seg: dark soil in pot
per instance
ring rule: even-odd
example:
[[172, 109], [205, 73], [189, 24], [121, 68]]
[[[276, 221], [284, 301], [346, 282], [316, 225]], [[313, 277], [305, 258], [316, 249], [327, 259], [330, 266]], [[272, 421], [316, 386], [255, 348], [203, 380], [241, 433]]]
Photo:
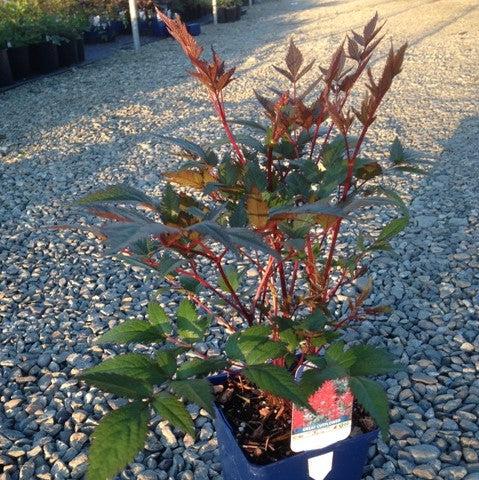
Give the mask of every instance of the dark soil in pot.
[[[238, 444], [251, 462], [260, 465], [266, 465], [296, 454], [290, 448], [291, 422], [291, 404], [267, 394], [257, 388], [241, 376], [228, 378], [224, 384], [215, 386], [216, 400], [223, 410], [225, 416], [233, 427]], [[353, 411], [353, 428], [351, 436], [372, 431], [377, 427], [374, 422], [362, 408], [355, 404]]]
[[0, 51], [0, 86], [8, 86], [13, 84], [14, 80], [10, 66], [9, 60], [7, 52], [7, 48]]
[[29, 50], [30, 49], [26, 46], [22, 47], [10, 48], [9, 47], [8, 52], [9, 61], [13, 76], [17, 80], [22, 79], [28, 77], [31, 73]]
[[78, 55], [77, 46], [75, 41], [76, 40], [72, 39], [64, 42], [58, 46], [58, 51], [59, 63], [61, 67], [69, 66], [73, 64], [78, 63]]
[[41, 43], [30, 46], [30, 59], [33, 71], [40, 73], [49, 73], [59, 68], [59, 64], [58, 49], [56, 45], [46, 42]]

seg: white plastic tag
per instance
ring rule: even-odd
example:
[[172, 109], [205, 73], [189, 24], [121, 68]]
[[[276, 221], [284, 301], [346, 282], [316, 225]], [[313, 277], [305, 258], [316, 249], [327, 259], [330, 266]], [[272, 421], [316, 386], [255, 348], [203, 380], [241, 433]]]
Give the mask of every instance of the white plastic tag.
[[[291, 451], [299, 452], [324, 448], [346, 438], [350, 435], [352, 427], [352, 413], [353, 397], [349, 389], [347, 378], [328, 380], [309, 398], [309, 403], [315, 412], [293, 405], [291, 424]], [[296, 377], [299, 378], [308, 366], [305, 366], [302, 370], [298, 369]]]
[[332, 469], [333, 461], [333, 452], [328, 452], [328, 453], [308, 459], [308, 472], [310, 477], [314, 480], [324, 480], [329, 473]]

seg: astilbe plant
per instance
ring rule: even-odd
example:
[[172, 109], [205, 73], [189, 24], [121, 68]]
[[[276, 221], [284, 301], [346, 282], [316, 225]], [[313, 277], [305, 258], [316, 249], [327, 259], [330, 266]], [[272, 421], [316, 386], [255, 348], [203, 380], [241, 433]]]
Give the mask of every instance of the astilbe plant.
[[[182, 151], [186, 161], [179, 170], [163, 174], [169, 182], [158, 200], [128, 185], [114, 185], [84, 197], [80, 203], [105, 222], [98, 230], [114, 255], [128, 263], [149, 269], [183, 297], [172, 319], [156, 300], [148, 304], [147, 321], [134, 319], [123, 322], [100, 337], [99, 344], [159, 344], [154, 357], [134, 352], [118, 355], [82, 373], [81, 379], [106, 391], [134, 401], [107, 415], [96, 428], [90, 450], [89, 479], [109, 478], [126, 465], [144, 445], [151, 408], [175, 427], [194, 436], [194, 424], [183, 403], [192, 401], [212, 414], [214, 397], [207, 376], [213, 372], [239, 370], [243, 377], [273, 398], [307, 407], [310, 395], [326, 380], [347, 379], [352, 393], [386, 435], [388, 424], [387, 397], [379, 384], [366, 377], [392, 372], [398, 367], [387, 351], [368, 345], [346, 346], [341, 339], [341, 329], [369, 316], [386, 312], [385, 308], [367, 303], [373, 285], [369, 282], [355, 298], [349, 297], [346, 309], [340, 306], [336, 294], [366, 272], [365, 260], [375, 251], [390, 249], [390, 240], [408, 224], [407, 209], [397, 193], [380, 182], [384, 175], [394, 170], [419, 171], [397, 139], [390, 150], [390, 167], [385, 167], [361, 153], [365, 137], [394, 78], [400, 73], [406, 46], [391, 48], [379, 76], [367, 68], [384, 28], [375, 14], [361, 33], [353, 32], [334, 53], [327, 67], [321, 68], [321, 76], [302, 86], [305, 77], [313, 75], [315, 61], [305, 64], [301, 52], [291, 40], [284, 65], [273, 70], [288, 82], [284, 90], [271, 89], [273, 97], [256, 93], [267, 122], [228, 119], [223, 95], [233, 79], [234, 68], [228, 69], [215, 51], [210, 61], [204, 59], [202, 49], [179, 19], [162, 18], [193, 66], [192, 74], [206, 89], [226, 136], [210, 147], [171, 137], [161, 137]], [[197, 348], [213, 324], [228, 336], [222, 355], [209, 357]], [[361, 210], [372, 208], [396, 212], [394, 219], [379, 229], [361, 218]], [[354, 107], [351, 94], [363, 74], [367, 81], [365, 99]], [[294, 380], [294, 372], [306, 361], [310, 367], [299, 382]], [[233, 123], [255, 132], [250, 135], [233, 133]], [[244, 274], [251, 267], [258, 272], [255, 278]], [[181, 353], [188, 353], [186, 362], [177, 362]]]

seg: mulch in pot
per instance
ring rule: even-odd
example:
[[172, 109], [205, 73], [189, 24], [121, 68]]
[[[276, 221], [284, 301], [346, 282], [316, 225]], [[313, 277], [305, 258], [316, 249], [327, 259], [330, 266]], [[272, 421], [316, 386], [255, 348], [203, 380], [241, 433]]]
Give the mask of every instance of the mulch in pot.
[[[258, 389], [242, 376], [238, 375], [230, 378], [222, 385], [215, 386], [216, 400], [223, 410], [226, 417], [232, 426], [238, 443], [248, 459], [253, 463], [260, 465], [266, 465], [296, 454], [290, 448], [291, 424], [291, 403], [268, 394]], [[352, 420], [353, 424], [352, 435], [370, 432], [376, 428], [375, 423], [359, 405], [354, 404]]]

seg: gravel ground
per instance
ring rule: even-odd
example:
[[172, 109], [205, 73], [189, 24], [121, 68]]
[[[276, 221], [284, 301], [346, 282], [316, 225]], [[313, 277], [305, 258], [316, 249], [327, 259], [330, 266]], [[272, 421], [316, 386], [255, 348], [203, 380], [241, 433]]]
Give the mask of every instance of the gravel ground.
[[[107, 183], [125, 181], [158, 194], [161, 188], [160, 172], [175, 161], [155, 139], [160, 132], [202, 138], [218, 135], [218, 128], [203, 95], [185, 73], [186, 62], [169, 39], [144, 47], [138, 56], [124, 51], [109, 59], [0, 94], [1, 117], [0, 134], [0, 220], [1, 224], [0, 251], [0, 479], [63, 479], [84, 477], [89, 436], [98, 419], [118, 401], [78, 383], [73, 375], [113, 351], [92, 346], [93, 339], [107, 327], [132, 316], [142, 317], [151, 290], [158, 286], [154, 279], [104, 258], [100, 244], [73, 232], [61, 233], [45, 229], [49, 225], [79, 218], [70, 205], [79, 195]], [[478, 30], [479, 8], [476, 0], [384, 0], [292, 1], [280, 0], [258, 4], [238, 24], [206, 26], [200, 41], [207, 45], [213, 42], [227, 59], [239, 65], [238, 80], [231, 85], [229, 102], [244, 115], [257, 111], [251, 92], [271, 76], [271, 66], [284, 51], [286, 40], [292, 34], [308, 55], [323, 60], [349, 27], [360, 27], [377, 10], [388, 21], [386, 33], [398, 42], [407, 39], [411, 45], [403, 72], [383, 108], [383, 115], [373, 129], [371, 138], [386, 147], [397, 132], [407, 145], [424, 153], [432, 162], [431, 175], [424, 179], [408, 174], [397, 178], [398, 187], [411, 202], [412, 223], [395, 244], [400, 257], [379, 256], [371, 271], [377, 282], [375, 297], [395, 307], [388, 318], [346, 333], [350, 337], [388, 345], [409, 367], [387, 381], [393, 420], [391, 443], [372, 447], [366, 480], [437, 479], [479, 480], [479, 256], [479, 198], [477, 187], [479, 168]], [[208, 417], [194, 408], [190, 409], [201, 432], [196, 443], [155, 419], [145, 452], [120, 476], [125, 479], [220, 480], [221, 472], [213, 429]], [[218, 338], [211, 337], [204, 350], [218, 350]]]

